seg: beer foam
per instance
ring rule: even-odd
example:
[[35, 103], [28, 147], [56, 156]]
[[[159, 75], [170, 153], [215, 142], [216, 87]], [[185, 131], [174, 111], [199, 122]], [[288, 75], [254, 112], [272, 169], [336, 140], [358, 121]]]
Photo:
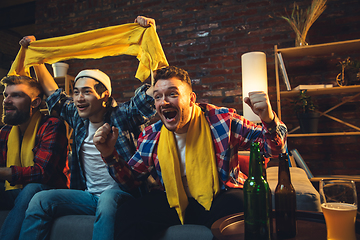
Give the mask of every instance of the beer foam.
[[323, 208], [330, 210], [347, 211], [352, 211], [357, 210], [357, 208], [354, 204], [342, 203], [324, 203], [320, 206]]

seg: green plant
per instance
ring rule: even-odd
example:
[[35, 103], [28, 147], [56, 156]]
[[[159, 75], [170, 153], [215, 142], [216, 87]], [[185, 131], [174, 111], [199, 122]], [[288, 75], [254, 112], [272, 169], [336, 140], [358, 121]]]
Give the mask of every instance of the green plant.
[[297, 98], [293, 101], [292, 102], [294, 105], [294, 110], [297, 115], [299, 114], [306, 113], [315, 112], [315, 111], [317, 107], [314, 103], [311, 97], [312, 96], [307, 95], [307, 90], [300, 90], [300, 92]]

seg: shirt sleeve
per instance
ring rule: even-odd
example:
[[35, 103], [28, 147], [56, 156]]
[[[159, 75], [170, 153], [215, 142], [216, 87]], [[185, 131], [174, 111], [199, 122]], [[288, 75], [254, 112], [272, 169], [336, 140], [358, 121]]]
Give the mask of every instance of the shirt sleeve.
[[119, 106], [119, 111], [124, 114], [126, 114], [128, 123], [134, 127], [138, 127], [140, 125], [144, 124], [148, 119], [149, 118], [153, 116], [156, 112], [154, 105], [154, 99], [150, 96], [146, 94], [147, 89], [149, 88], [149, 84], [144, 84], [135, 91], [135, 95], [127, 102], [120, 105]]
[[75, 125], [74, 119], [78, 114], [72, 98], [66, 94], [63, 90], [59, 88], [45, 100], [49, 111], [50, 113], [54, 111], [62, 118], [72, 127], [76, 126]]
[[34, 155], [34, 165], [29, 167], [11, 166], [12, 172], [12, 179], [10, 185], [33, 183], [39, 183], [48, 184], [56, 187], [62, 185], [57, 183], [66, 181], [62, 172], [66, 164], [68, 148], [68, 140], [66, 136], [66, 128], [63, 122], [56, 118], [50, 118], [39, 128], [37, 135], [38, 140], [36, 145], [33, 149]]
[[[144, 135], [144, 131], [139, 137], [138, 142], [138, 147], [136, 152], [128, 162], [127, 162], [114, 150], [112, 155], [106, 158], [102, 158], [107, 165], [110, 173], [113, 178], [126, 189], [129, 190], [133, 189], [141, 185], [142, 182], [146, 180], [154, 166], [151, 165], [150, 160], [152, 156], [148, 151], [152, 151], [146, 147], [144, 148], [144, 143], [146, 143], [148, 135]], [[142, 160], [145, 158], [146, 161]], [[143, 155], [149, 156], [145, 157]]]
[[102, 158], [108, 167], [110, 175], [112, 176], [114, 180], [127, 190], [132, 190], [141, 185], [142, 181], [136, 171], [133, 171], [130, 165], [114, 150], [113, 154], [106, 158]]
[[276, 156], [281, 153], [285, 151], [287, 146], [286, 142], [287, 136], [287, 128], [285, 124], [279, 120], [276, 114], [274, 112], [274, 120], [270, 123], [265, 123], [264, 121], [262, 126], [247, 120], [243, 117], [233, 113], [233, 116], [231, 128], [231, 137], [236, 140], [239, 144], [240, 148], [245, 149], [249, 149], [251, 142], [260, 142], [260, 146], [264, 151], [265, 157], [269, 157]]

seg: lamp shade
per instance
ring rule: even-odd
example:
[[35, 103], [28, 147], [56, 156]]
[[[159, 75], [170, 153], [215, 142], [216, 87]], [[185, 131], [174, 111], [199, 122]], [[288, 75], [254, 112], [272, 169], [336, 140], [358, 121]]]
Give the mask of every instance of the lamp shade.
[[[265, 53], [261, 52], [249, 52], [241, 55], [242, 77], [242, 93], [243, 99], [248, 96], [248, 92], [258, 91], [262, 91], [268, 94], [267, 74], [266, 57]], [[246, 119], [251, 121], [257, 123], [261, 122], [260, 118], [256, 115], [248, 105], [244, 101], [243, 106], [243, 115]]]

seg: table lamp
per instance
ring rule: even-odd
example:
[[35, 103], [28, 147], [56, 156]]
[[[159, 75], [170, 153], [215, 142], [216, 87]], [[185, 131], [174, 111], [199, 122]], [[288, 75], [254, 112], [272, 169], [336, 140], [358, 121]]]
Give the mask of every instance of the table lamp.
[[[242, 94], [243, 98], [248, 97], [248, 93], [254, 91], [262, 91], [268, 93], [266, 57], [265, 53], [261, 52], [249, 52], [241, 55], [242, 77]], [[243, 115], [246, 119], [251, 121], [255, 123], [261, 123], [260, 119], [244, 101], [243, 103]]]

